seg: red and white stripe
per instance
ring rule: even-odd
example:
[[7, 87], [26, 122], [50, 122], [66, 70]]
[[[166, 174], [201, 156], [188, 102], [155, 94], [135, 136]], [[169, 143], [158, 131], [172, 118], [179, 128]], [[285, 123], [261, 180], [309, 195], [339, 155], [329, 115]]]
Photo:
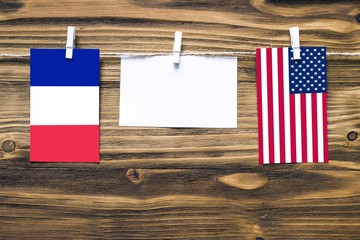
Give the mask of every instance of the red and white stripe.
[[259, 151], [259, 164], [319, 162], [328, 162], [327, 118], [326, 109], [326, 93], [290, 94], [289, 83], [289, 75], [288, 48], [262, 48], [256, 50], [257, 87], [258, 107]]
[[99, 162], [99, 86], [30, 86], [30, 97], [30, 147], [31, 145], [30, 158], [30, 162]]

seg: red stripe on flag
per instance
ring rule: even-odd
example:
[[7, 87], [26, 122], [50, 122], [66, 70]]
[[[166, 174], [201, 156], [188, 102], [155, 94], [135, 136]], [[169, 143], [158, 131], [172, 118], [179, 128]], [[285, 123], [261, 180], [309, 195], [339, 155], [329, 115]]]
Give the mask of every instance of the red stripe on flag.
[[323, 127], [324, 145], [324, 162], [328, 162], [328, 138], [327, 121], [327, 97], [326, 93], [323, 93], [322, 95], [323, 113]]
[[[301, 124], [302, 150], [302, 161], [300, 162], [307, 162], [307, 133], [306, 114], [306, 94], [300, 94], [301, 108]], [[301, 150], [300, 148], [299, 150]]]
[[317, 95], [316, 93], [312, 93], [311, 95], [312, 115], [312, 134], [313, 152], [313, 162], [316, 163], [318, 162], [318, 130], [317, 126], [318, 122], [317, 117]]
[[263, 164], [263, 132], [262, 113], [262, 97], [261, 78], [262, 80], [261, 73], [261, 49], [256, 49], [256, 74], [257, 86], [258, 114], [258, 141], [259, 149], [258, 147], [259, 159], [259, 164]]
[[285, 127], [284, 100], [284, 88], [283, 61], [283, 50], [282, 48], [278, 48], [278, 84], [279, 92], [278, 90], [279, 96], [279, 130], [280, 150], [280, 163], [285, 163]]
[[295, 96], [294, 94], [290, 94], [290, 102], [289, 106], [290, 110], [290, 130], [291, 148], [291, 163], [295, 163], [297, 162], [296, 157], [296, 128], [295, 109]]
[[73, 126], [53, 126], [51, 125], [41, 126], [35, 125], [37, 126], [30, 126], [30, 162], [92, 162], [99, 163], [99, 125]]
[[272, 164], [274, 163], [274, 130], [273, 101], [273, 88], [272, 83], [273, 79], [272, 72], [272, 49], [267, 47], [266, 51], [267, 63], [267, 78], [268, 98], [268, 119], [269, 125], [268, 123], [269, 135], [269, 163]]

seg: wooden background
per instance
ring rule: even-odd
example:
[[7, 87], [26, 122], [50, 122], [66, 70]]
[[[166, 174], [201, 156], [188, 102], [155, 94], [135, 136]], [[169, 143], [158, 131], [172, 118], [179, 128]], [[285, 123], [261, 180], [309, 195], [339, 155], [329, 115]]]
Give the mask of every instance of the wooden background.
[[359, 0], [327, 1], [204, 0], [61, 0], [57, 1], [37, 0], [0, 0], [0, 205], [0, 239], [247, 239], [360, 239], [360, 140], [357, 134], [360, 130], [360, 83], [359, 79], [360, 55], [328, 55], [328, 109], [330, 164], [296, 164], [269, 166], [260, 166], [257, 162], [257, 130], [255, 68], [255, 55], [238, 55], [238, 129], [172, 129], [118, 128], [118, 116], [120, 61], [119, 57], [103, 56], [101, 60], [101, 164], [29, 164], [29, 57], [8, 57], [4, 54], [27, 55], [30, 48], [64, 48], [66, 40], [66, 27], [74, 24], [77, 28], [77, 48], [100, 48], [102, 52], [172, 52], [173, 31], [183, 31], [183, 51], [209, 52], [218, 51], [243, 51], [252, 52], [258, 47], [277, 47], [289, 45], [289, 26], [300, 26], [302, 46], [326, 46], [329, 53], [360, 53], [360, 4]]

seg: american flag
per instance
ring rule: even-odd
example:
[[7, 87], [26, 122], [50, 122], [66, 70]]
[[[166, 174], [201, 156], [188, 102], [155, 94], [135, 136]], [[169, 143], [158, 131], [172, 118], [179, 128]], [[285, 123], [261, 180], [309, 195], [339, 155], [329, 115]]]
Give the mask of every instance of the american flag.
[[301, 47], [301, 60], [293, 60], [292, 48], [262, 48], [256, 50], [256, 67], [258, 108], [259, 150], [259, 164], [290, 163], [317, 162], [328, 162], [327, 116], [327, 98], [326, 94], [327, 90], [326, 67], [326, 47]]

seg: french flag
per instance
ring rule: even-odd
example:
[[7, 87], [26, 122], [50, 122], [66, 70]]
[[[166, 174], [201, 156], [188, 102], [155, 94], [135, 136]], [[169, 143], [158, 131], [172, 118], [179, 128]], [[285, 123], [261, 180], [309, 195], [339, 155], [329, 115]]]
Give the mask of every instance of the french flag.
[[73, 49], [73, 59], [65, 59], [65, 49], [30, 49], [30, 162], [99, 162], [99, 94], [100, 64], [99, 49]]

